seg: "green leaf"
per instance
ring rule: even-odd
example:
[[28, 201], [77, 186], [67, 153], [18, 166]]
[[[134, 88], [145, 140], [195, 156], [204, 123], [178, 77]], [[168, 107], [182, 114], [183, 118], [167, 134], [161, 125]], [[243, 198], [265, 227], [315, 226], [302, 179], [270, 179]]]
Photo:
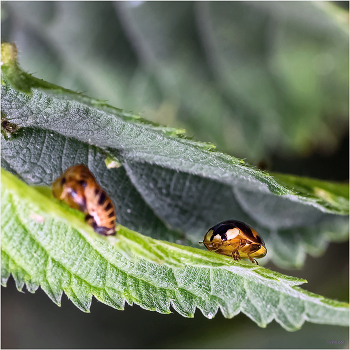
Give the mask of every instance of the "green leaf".
[[302, 193], [306, 196], [313, 195], [322, 198], [327, 202], [336, 206], [341, 209], [345, 213], [349, 211], [349, 183], [334, 183], [312, 179], [305, 178], [301, 177], [274, 173], [273, 175], [275, 179], [279, 180], [279, 182], [293, 188], [300, 193]]
[[2, 25], [3, 40], [18, 43], [21, 55], [21, 64], [26, 71], [37, 72], [47, 81], [79, 91], [86, 91], [88, 95], [106, 99], [113, 105], [140, 112], [148, 119], [181, 127], [197, 138], [215, 143], [220, 150], [257, 162], [271, 153], [308, 155], [311, 149], [334, 151], [348, 129], [349, 62], [348, 10], [340, 9], [334, 12], [335, 5], [328, 2], [267, 2], [146, 2], [139, 3], [119, 2], [62, 2], [58, 3], [16, 2], [4, 1], [3, 6], [6, 12]]
[[274, 319], [289, 331], [299, 329], [305, 321], [347, 326], [349, 319], [348, 304], [330, 300], [303, 290], [296, 286], [307, 281], [286, 276], [249, 263], [237, 262], [230, 258], [213, 253], [153, 239], [139, 234], [119, 225], [116, 237], [103, 237], [96, 234], [83, 220], [83, 214], [72, 209], [54, 199], [49, 188], [30, 187], [3, 169], [1, 175], [1, 227], [2, 285], [6, 286], [7, 280], [12, 273], [18, 289], [22, 291], [24, 283], [30, 292], [34, 292], [40, 286], [55, 303], [59, 305], [63, 290], [76, 306], [83, 311], [89, 312], [92, 296], [115, 309], [123, 309], [125, 302], [137, 304], [146, 309], [170, 314], [170, 306], [185, 317], [193, 317], [197, 307], [207, 318], [213, 318], [220, 308], [225, 317], [232, 318], [241, 311], [263, 328]]
[[[232, 218], [246, 222], [252, 226], [262, 235], [268, 246], [268, 254], [264, 261], [271, 259], [281, 267], [300, 267], [304, 263], [307, 252], [315, 256], [322, 254], [330, 240], [346, 240], [348, 236], [348, 201], [347, 185], [317, 183], [313, 180], [301, 178], [296, 182], [260, 171], [241, 160], [213, 150], [213, 145], [197, 142], [184, 136], [183, 131], [151, 123], [131, 113], [127, 113], [98, 101], [37, 79], [19, 70], [19, 66], [13, 71], [3, 71], [2, 100], [2, 115], [17, 128], [9, 139], [2, 138], [2, 166], [29, 184], [50, 185], [67, 167], [81, 163], [86, 164], [112, 199], [117, 209], [118, 221], [126, 227], [154, 238], [198, 246], [208, 228], [220, 221]], [[24, 90], [12, 82], [17, 80], [8, 78], [14, 74], [24, 76], [28, 86]], [[117, 164], [109, 169], [105, 166], [113, 161]]]

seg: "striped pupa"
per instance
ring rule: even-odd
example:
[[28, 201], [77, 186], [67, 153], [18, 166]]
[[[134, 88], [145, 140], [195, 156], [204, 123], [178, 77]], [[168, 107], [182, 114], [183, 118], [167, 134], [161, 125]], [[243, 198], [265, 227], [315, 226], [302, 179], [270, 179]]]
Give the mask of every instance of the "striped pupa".
[[94, 176], [86, 166], [82, 164], [69, 167], [59, 178], [58, 178], [53, 182], [52, 189], [54, 197], [60, 200], [64, 200], [71, 208], [78, 209], [86, 214], [85, 220], [94, 230], [96, 232], [102, 235], [115, 235], [115, 220], [116, 218], [114, 206], [110, 198], [97, 182]]

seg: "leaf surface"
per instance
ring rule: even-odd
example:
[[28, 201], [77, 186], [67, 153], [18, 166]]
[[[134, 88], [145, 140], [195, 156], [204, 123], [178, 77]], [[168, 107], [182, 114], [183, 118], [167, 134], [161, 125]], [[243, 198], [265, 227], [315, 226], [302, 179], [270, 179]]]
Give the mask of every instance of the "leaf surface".
[[308, 252], [315, 256], [323, 253], [329, 240], [346, 240], [348, 236], [348, 185], [333, 184], [302, 178], [292, 182], [292, 177], [278, 175], [274, 176], [250, 166], [243, 161], [214, 150], [212, 145], [195, 141], [184, 136], [184, 131], [151, 123], [135, 115], [110, 106], [105, 103], [42, 81], [23, 72], [18, 68], [15, 56], [9, 48], [9, 54], [4, 55], [2, 95], [2, 116], [19, 130], [12, 134], [2, 136], [2, 166], [30, 184], [50, 186], [57, 177], [70, 166], [81, 163], [86, 164], [112, 199], [116, 207], [119, 222], [126, 227], [154, 238], [198, 246], [208, 228], [221, 221], [233, 218], [248, 223], [258, 231], [267, 243], [269, 252], [266, 258], [283, 267], [301, 267]]
[[6, 285], [7, 279], [12, 274], [20, 291], [25, 283], [28, 290], [33, 293], [40, 286], [56, 304], [60, 305], [63, 290], [79, 309], [89, 312], [92, 296], [111, 307], [123, 309], [126, 302], [130, 304], [135, 303], [146, 309], [166, 313], [170, 313], [170, 307], [184, 316], [193, 317], [197, 307], [207, 318], [213, 318], [220, 308], [225, 317], [231, 318], [241, 311], [263, 328], [274, 319], [289, 331], [299, 329], [305, 321], [341, 325], [348, 325], [348, 304], [330, 300], [303, 290], [297, 286], [306, 281], [301, 279], [286, 276], [255, 265], [234, 261], [227, 257], [142, 236], [122, 226], [118, 226], [118, 236], [105, 238], [95, 234], [83, 220], [83, 214], [73, 210], [53, 199], [50, 189], [41, 187], [30, 187], [3, 169], [1, 176], [1, 227], [2, 285]]

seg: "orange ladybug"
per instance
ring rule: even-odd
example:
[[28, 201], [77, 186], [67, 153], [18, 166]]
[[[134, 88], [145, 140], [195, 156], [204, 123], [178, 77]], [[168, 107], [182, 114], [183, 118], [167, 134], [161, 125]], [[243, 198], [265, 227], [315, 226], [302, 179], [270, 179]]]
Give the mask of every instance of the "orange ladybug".
[[262, 258], [267, 254], [267, 250], [264, 241], [255, 230], [241, 221], [233, 220], [226, 220], [228, 221], [223, 221], [209, 229], [204, 238], [204, 241], [198, 243], [203, 243], [209, 251], [214, 251], [219, 254], [231, 256], [237, 261], [243, 258], [247, 258], [254, 263], [255, 262], [258, 266], [258, 262], [253, 258]]

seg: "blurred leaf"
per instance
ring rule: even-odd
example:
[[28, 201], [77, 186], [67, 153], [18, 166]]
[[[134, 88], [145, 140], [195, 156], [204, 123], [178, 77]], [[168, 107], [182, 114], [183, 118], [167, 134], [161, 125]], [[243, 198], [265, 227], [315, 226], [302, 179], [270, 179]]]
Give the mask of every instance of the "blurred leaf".
[[9, 173], [2, 170], [1, 207], [2, 213], [1, 224], [2, 283], [5, 287], [11, 273], [20, 291], [25, 283], [29, 292], [34, 292], [40, 286], [56, 304], [60, 305], [62, 290], [80, 310], [89, 312], [92, 296], [115, 309], [123, 309], [126, 300], [129, 304], [135, 303], [146, 309], [170, 314], [170, 305], [183, 316], [192, 317], [198, 307], [207, 318], [213, 318], [220, 307], [224, 317], [231, 318], [241, 311], [263, 328], [274, 319], [289, 331], [299, 329], [305, 321], [347, 326], [349, 318], [348, 304], [330, 300], [303, 290], [296, 286], [307, 281], [287, 276], [250, 264], [238, 263], [228, 257], [151, 239], [118, 225], [118, 237], [102, 237], [95, 234], [89, 226], [82, 221], [84, 215], [56, 202], [48, 188], [37, 189], [28, 186]]
[[[317, 256], [324, 251], [329, 240], [346, 240], [348, 236], [348, 217], [348, 207], [345, 203], [348, 195], [342, 185], [330, 184], [325, 192], [314, 180], [300, 178], [298, 186], [288, 181], [278, 182], [270, 175], [246, 164], [241, 160], [212, 150], [213, 146], [191, 140], [182, 135], [183, 131], [150, 123], [134, 115], [126, 113], [103, 103], [34, 78], [20, 71], [16, 73], [26, 77], [32, 86], [30, 94], [20, 92], [7, 84], [8, 78], [4, 69], [2, 92], [2, 113], [6, 119], [20, 129], [9, 139], [2, 138], [2, 166], [30, 184], [49, 185], [68, 167], [81, 163], [86, 164], [112, 199], [116, 207], [119, 222], [128, 228], [156, 238], [185, 244], [191, 243], [197, 246], [207, 229], [220, 221], [232, 218], [246, 222], [257, 229], [267, 243], [269, 252], [266, 258], [283, 267], [300, 267], [304, 263], [306, 252]], [[107, 169], [105, 161], [109, 162], [114, 159], [124, 166]]]
[[323, 199], [329, 203], [333, 204], [342, 209], [345, 213], [349, 211], [349, 187], [348, 183], [335, 183], [300, 177], [289, 175], [273, 173], [275, 179], [289, 187], [292, 187], [300, 193], [302, 193], [306, 196], [313, 194]]
[[189, 134], [216, 144], [220, 150], [256, 161], [272, 152], [305, 154], [316, 148], [332, 152], [347, 129], [348, 115], [348, 40], [348, 12], [329, 3], [305, 2], [74, 2], [5, 2], [6, 17], [2, 24], [4, 40], [16, 42], [21, 49], [21, 61], [26, 70], [40, 73], [46, 80], [108, 100], [114, 105], [142, 113], [145, 117], [154, 121], [186, 128]]

